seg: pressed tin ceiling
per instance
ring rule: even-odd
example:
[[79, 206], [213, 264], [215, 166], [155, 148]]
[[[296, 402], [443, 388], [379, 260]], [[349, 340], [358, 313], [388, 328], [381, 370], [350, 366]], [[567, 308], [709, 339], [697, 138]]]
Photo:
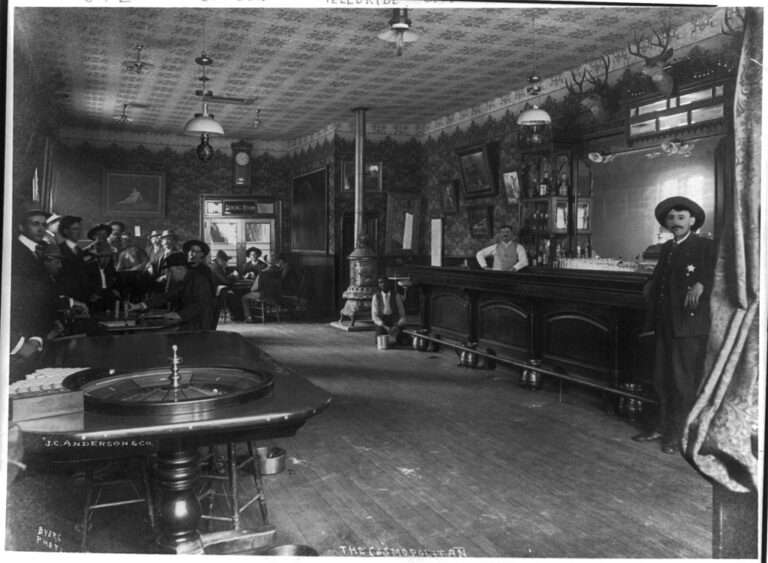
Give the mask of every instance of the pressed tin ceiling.
[[[408, 9], [414, 28], [423, 32], [419, 41], [406, 44], [402, 57], [396, 57], [394, 45], [377, 39], [377, 33], [386, 27], [392, 9], [322, 8], [183, 9], [179, 8], [16, 8], [14, 13], [15, 47], [29, 52], [37, 75], [48, 80], [60, 73], [51, 102], [60, 105], [63, 126], [105, 130], [121, 128], [112, 118], [126, 107], [131, 132], [176, 136], [201, 105], [193, 90], [200, 88], [201, 68], [193, 61], [204, 50], [215, 61], [207, 70], [210, 88], [216, 95], [258, 98], [253, 106], [211, 104], [210, 109], [229, 137], [283, 141], [311, 134], [333, 123], [352, 121], [351, 107], [369, 107], [368, 121], [402, 127], [422, 124], [505, 95], [526, 85], [525, 79], [535, 68], [541, 77], [554, 76], [605, 54], [624, 49], [636, 32], [650, 33], [662, 23], [712, 25], [715, 8], [645, 7], [518, 7], [422, 9], [417, 5]], [[141, 59], [155, 66], [148, 75], [125, 72], [122, 62], [135, 59], [141, 43]], [[531, 44], [531, 22], [535, 15], [535, 54]], [[253, 128], [257, 107], [261, 126]]]

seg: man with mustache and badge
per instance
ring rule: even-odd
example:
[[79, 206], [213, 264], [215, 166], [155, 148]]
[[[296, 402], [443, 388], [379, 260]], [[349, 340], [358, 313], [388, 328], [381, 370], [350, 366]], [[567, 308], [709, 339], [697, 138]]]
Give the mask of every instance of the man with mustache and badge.
[[639, 442], [660, 440], [662, 452], [671, 454], [680, 453], [680, 443], [686, 419], [693, 405], [702, 375], [710, 323], [710, 297], [713, 283], [716, 254], [713, 240], [695, 234], [705, 221], [705, 211], [695, 202], [685, 197], [678, 196], [665, 199], [655, 208], [655, 215], [659, 223], [673, 234], [673, 238], [662, 245], [660, 257], [652, 276], [643, 291], [648, 303], [646, 330], [655, 330], [655, 354], [654, 383], [659, 399], [658, 419], [651, 431], [632, 437]]

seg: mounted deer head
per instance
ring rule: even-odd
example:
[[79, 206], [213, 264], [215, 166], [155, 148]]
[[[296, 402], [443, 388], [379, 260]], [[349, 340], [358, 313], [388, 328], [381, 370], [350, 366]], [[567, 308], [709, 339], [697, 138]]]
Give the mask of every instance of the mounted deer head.
[[[598, 79], [589, 71], [583, 70], [579, 80], [571, 69], [570, 73], [575, 86], [578, 87], [578, 92], [566, 79], [566, 87], [568, 91], [579, 99], [580, 105], [587, 109], [598, 122], [602, 123], [610, 119], [612, 112], [608, 106], [607, 101], [610, 96], [610, 88], [608, 85], [608, 77], [610, 66], [610, 59], [603, 55], [601, 58], [604, 68], [604, 73], [602, 78]], [[584, 85], [585, 79], [593, 88], [584, 92]]]
[[662, 93], [667, 98], [671, 96], [674, 89], [674, 80], [672, 76], [665, 71], [665, 64], [673, 55], [673, 48], [669, 48], [669, 42], [672, 36], [673, 32], [671, 24], [667, 23], [662, 28], [662, 33], [655, 31], [656, 39], [656, 43], [648, 38], [649, 45], [659, 47], [663, 50], [652, 58], [641, 54], [640, 46], [646, 39], [643, 33], [639, 39], [635, 33], [635, 50], [632, 49], [632, 45], [628, 42], [628, 50], [630, 54], [644, 59], [645, 65], [641, 71], [642, 74], [651, 78], [658, 91]]

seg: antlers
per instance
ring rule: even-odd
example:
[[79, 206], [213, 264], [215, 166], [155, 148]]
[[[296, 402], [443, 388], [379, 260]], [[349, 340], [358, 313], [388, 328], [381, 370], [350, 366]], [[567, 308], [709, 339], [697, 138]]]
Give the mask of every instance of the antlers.
[[629, 53], [640, 58], [644, 59], [647, 67], [651, 67], [667, 61], [673, 55], [673, 49], [669, 47], [669, 42], [672, 36], [673, 31], [671, 23], [668, 22], [662, 26], [662, 32], [664, 36], [662, 40], [662, 35], [658, 31], [654, 31], [657, 41], [655, 42], [648, 38], [649, 45], [662, 48], [662, 52], [652, 57], [647, 57], [640, 52], [640, 45], [647, 39], [642, 33], [639, 40], [635, 32], [635, 41], [636, 49], [632, 51], [632, 45], [628, 42], [628, 49]]
[[601, 58], [604, 67], [602, 79], [598, 80], [594, 76], [591, 72], [587, 71], [588, 76], [587, 81], [594, 87], [596, 91], [603, 91], [607, 88], [608, 84], [608, 78], [610, 66], [610, 58], [604, 55]]
[[743, 32], [744, 24], [744, 9], [736, 7], [733, 11], [735, 15], [734, 18], [740, 20], [740, 25], [734, 26], [729, 15], [732, 9], [726, 9], [724, 19], [725, 27], [721, 27], [722, 33], [727, 36], [739, 35]]
[[582, 71], [581, 78], [580, 80], [577, 80], [575, 74], [571, 68], [570, 73], [575, 85], [578, 86], [578, 92], [573, 88], [571, 84], [570, 85], [566, 79], [566, 87], [569, 92], [574, 95], [578, 96], [583, 94], [583, 84], [585, 79], [586, 71]]
[[601, 56], [604, 69], [602, 78], [598, 79], [593, 75], [591, 71], [586, 70], [582, 70], [580, 79], [577, 78], [573, 70], [569, 70], [575, 87], [578, 87], [578, 92], [566, 79], [566, 87], [569, 92], [574, 95], [579, 96], [585, 95], [584, 88], [584, 84], [585, 80], [594, 87], [593, 89], [598, 92], [602, 92], [606, 90], [608, 86], [608, 78], [610, 67], [610, 58], [606, 56]]

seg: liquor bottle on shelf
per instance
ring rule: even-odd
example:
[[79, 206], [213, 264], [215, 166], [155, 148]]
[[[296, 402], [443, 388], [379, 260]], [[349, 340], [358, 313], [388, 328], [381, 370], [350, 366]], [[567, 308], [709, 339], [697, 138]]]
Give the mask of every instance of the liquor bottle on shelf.
[[540, 181], [539, 188], [539, 196], [546, 196], [550, 195], [552, 188], [552, 182], [550, 176], [550, 174], [547, 170], [543, 175]]
[[550, 241], [546, 240], [548, 241], [545, 241], [543, 251], [542, 262], [544, 266], [548, 266], [550, 262]]

